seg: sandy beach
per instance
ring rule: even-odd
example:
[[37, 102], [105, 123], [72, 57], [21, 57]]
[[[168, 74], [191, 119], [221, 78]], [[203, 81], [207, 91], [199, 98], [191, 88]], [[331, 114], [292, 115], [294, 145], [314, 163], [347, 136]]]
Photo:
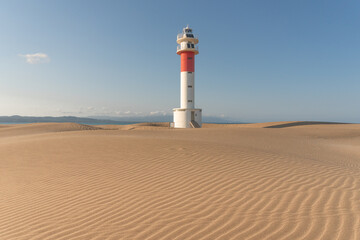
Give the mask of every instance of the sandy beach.
[[218, 125], [205, 123], [203, 129], [170, 129], [166, 123], [150, 124], [89, 126], [72, 123], [47, 123], [8, 125], [0, 125], [0, 240], [71, 239], [226, 239], [324, 239], [355, 240], [360, 239], [360, 124], [331, 124], [311, 122], [278, 122], [272, 123]]

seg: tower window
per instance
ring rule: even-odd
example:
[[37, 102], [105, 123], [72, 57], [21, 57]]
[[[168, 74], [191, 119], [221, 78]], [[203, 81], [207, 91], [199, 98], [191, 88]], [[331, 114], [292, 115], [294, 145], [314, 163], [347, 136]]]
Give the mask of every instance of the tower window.
[[192, 100], [188, 100], [188, 102], [192, 102]]
[[188, 88], [192, 88], [192, 85], [188, 85]]
[[190, 44], [187, 44], [187, 47], [190, 48]]
[[191, 44], [191, 47], [194, 48], [194, 44]]
[[193, 58], [192, 57], [188, 57], [189, 60]]

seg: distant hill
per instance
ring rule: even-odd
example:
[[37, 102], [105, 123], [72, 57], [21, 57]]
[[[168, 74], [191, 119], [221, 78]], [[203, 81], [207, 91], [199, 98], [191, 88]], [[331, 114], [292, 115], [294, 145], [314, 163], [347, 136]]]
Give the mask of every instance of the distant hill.
[[[68, 116], [53, 117], [49, 116], [38, 117], [30, 116], [23, 116], [15, 115], [13, 116], [0, 116], [0, 123], [9, 123], [7, 124], [16, 123], [29, 123], [52, 122], [72, 122], [82, 124], [117, 124], [121, 125], [145, 122], [172, 122], [173, 116], [169, 115], [153, 116], [135, 116], [123, 117], [101, 116], [82, 117]], [[217, 117], [205, 116], [203, 118], [203, 122], [210, 123], [240, 123], [223, 118]]]
[[[130, 116], [126, 117], [122, 116], [123, 117], [105, 116], [89, 116], [90, 118], [99, 119], [104, 119], [116, 121], [135, 122], [172, 122], [173, 120], [173, 116], [171, 115], [152, 115], [148, 116]], [[241, 123], [237, 121], [233, 121], [225, 118], [210, 116], [203, 116], [203, 122], [208, 123]]]
[[26, 116], [21, 116], [16, 115], [12, 116], [0, 116], [0, 123], [29, 123], [50, 122], [72, 122], [82, 124], [126, 124], [137, 123], [135, 122], [129, 122], [112, 120], [102, 119], [86, 118], [70, 116], [53, 117], [49, 116], [40, 117]]

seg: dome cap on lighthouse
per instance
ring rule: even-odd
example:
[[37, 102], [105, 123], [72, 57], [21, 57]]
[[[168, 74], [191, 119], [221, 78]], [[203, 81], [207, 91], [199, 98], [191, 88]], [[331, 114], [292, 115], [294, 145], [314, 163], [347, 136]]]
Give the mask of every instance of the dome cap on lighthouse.
[[188, 33], [192, 33], [192, 29], [190, 28], [189, 27], [187, 24], [186, 28], [183, 29], [183, 31]]

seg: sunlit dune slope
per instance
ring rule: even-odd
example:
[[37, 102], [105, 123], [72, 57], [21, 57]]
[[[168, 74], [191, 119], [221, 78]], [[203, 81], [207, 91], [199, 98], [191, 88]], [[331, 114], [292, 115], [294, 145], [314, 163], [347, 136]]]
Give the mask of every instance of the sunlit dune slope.
[[201, 129], [170, 129], [166, 123], [149, 124], [89, 126], [69, 123], [10, 125], [0, 127], [0, 239], [155, 239], [323, 239], [360, 240], [360, 124], [338, 124], [299, 122], [280, 122], [274, 123], [223, 125], [207, 124]]

